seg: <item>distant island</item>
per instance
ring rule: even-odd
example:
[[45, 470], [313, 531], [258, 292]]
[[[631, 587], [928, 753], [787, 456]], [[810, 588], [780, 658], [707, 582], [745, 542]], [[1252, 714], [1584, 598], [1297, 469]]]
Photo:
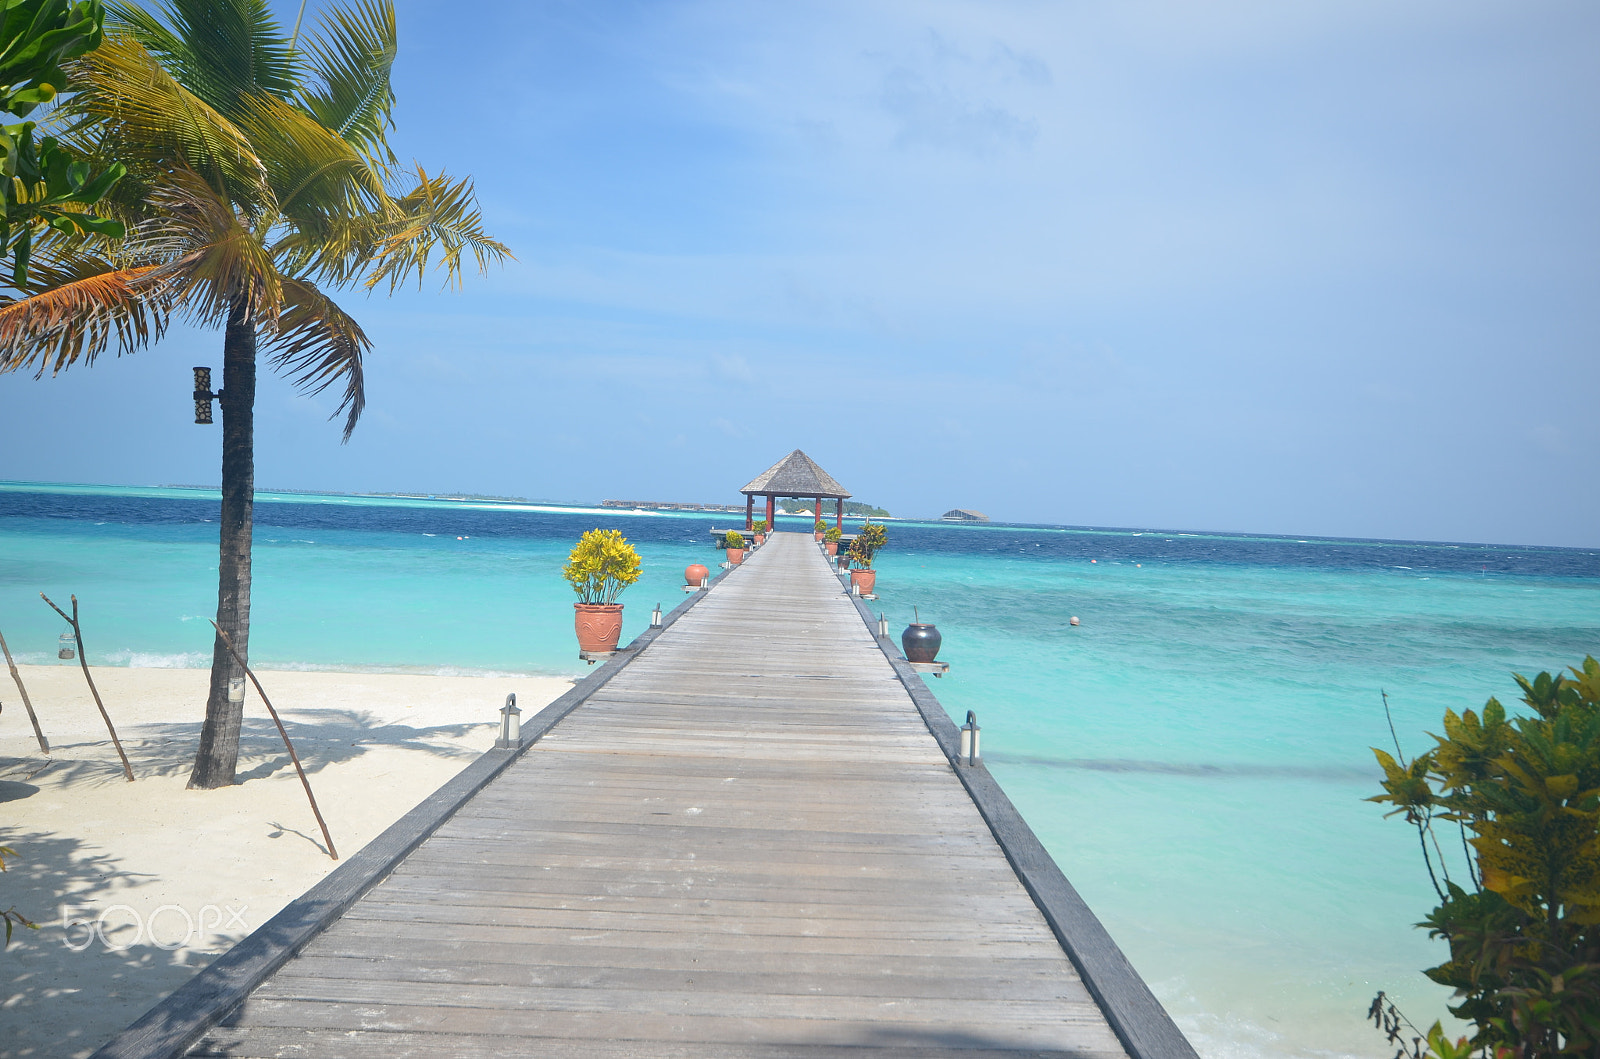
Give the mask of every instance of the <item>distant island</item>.
[[600, 503], [601, 508], [614, 508], [642, 510], [691, 511], [726, 512], [743, 512], [744, 505], [705, 504], [682, 502], [642, 501], [607, 499]]
[[988, 516], [980, 512], [969, 509], [952, 509], [941, 516], [941, 521], [964, 522], [986, 522], [990, 521]]
[[[857, 501], [845, 501], [843, 508], [844, 514], [853, 516], [889, 518], [893, 516], [886, 510]], [[784, 499], [777, 502], [782, 513], [793, 515], [813, 514], [811, 507], [804, 499]], [[833, 505], [825, 499], [824, 504], [825, 511], [831, 511]]]

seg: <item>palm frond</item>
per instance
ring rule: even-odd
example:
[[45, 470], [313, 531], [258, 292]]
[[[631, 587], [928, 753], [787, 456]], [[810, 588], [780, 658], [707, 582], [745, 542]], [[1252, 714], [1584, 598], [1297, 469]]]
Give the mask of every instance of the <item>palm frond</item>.
[[149, 203], [155, 214], [131, 233], [128, 242], [139, 251], [163, 262], [155, 274], [170, 292], [174, 304], [199, 325], [214, 326], [223, 322], [242, 303], [257, 327], [271, 327], [277, 318], [284, 298], [277, 266], [257, 231], [243, 221], [227, 200], [194, 171], [177, 168], [151, 190]]
[[109, 26], [127, 32], [163, 61], [182, 85], [218, 111], [234, 119], [242, 102], [250, 96], [268, 94], [287, 99], [296, 91], [299, 75], [294, 52], [264, 0], [163, 0], [159, 5], [160, 17], [130, 3], [114, 0], [107, 4]]
[[93, 149], [115, 156], [129, 167], [135, 183], [148, 184], [175, 164], [203, 174], [210, 184], [249, 208], [262, 209], [272, 201], [265, 173], [246, 134], [225, 116], [177, 82], [139, 42], [123, 34], [108, 34], [101, 47], [72, 63], [71, 76], [79, 90], [66, 109], [67, 115], [89, 119], [82, 136], [94, 138]]
[[359, 324], [310, 282], [286, 278], [282, 282], [284, 305], [275, 332], [263, 336], [263, 348], [269, 353], [275, 366], [290, 376], [304, 394], [315, 394], [342, 379], [346, 385], [342, 401], [331, 418], [346, 413], [343, 440], [347, 443], [364, 408], [363, 356], [372, 346]]
[[395, 201], [396, 214], [384, 222], [376, 240], [377, 260], [362, 282], [369, 290], [387, 281], [391, 292], [415, 274], [420, 288], [423, 276], [438, 253], [438, 266], [446, 270], [446, 286], [461, 286], [463, 255], [470, 252], [480, 274], [486, 273], [490, 262], [500, 263], [512, 256], [507, 246], [485, 234], [471, 178], [453, 181], [444, 173], [431, 177], [420, 165], [416, 165], [417, 185]]
[[304, 226], [319, 230], [327, 218], [363, 214], [385, 197], [381, 176], [351, 144], [308, 114], [273, 97], [259, 96], [249, 101], [239, 119], [267, 173], [279, 213]]
[[386, 131], [393, 127], [391, 112], [395, 100], [390, 72], [397, 53], [397, 31], [392, 0], [361, 0], [352, 7], [335, 9], [322, 15], [320, 30], [310, 39], [305, 50], [310, 71], [319, 84], [302, 90], [299, 103], [320, 122], [360, 150], [391, 166], [397, 162], [386, 141]]
[[160, 338], [170, 319], [170, 299], [162, 289], [153, 265], [116, 269], [103, 260], [87, 256], [32, 266], [33, 280], [50, 288], [20, 299], [0, 298], [0, 374], [35, 367], [35, 377], [58, 373], [80, 360], [90, 364], [116, 340], [119, 354], [135, 351]]

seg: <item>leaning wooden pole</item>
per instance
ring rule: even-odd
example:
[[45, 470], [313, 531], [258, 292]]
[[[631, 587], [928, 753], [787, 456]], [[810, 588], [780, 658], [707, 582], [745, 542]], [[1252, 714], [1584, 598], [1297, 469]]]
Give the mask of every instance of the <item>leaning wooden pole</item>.
[[127, 780], [132, 783], [134, 779], [131, 767], [106, 709], [103, 704], [89, 671], [78, 616], [78, 602], [75, 595], [70, 596], [73, 610], [70, 617], [41, 592], [41, 598], [65, 620], [71, 624], [76, 642], [79, 661], [95, 702], [111, 737], [123, 766]]
[[249, 678], [262, 699], [282, 738], [303, 786], [312, 810], [323, 835], [330, 857], [337, 861], [338, 856], [331, 836], [319, 809], [307, 777], [290, 739], [279, 717], [256, 676], [234, 648], [228, 636], [213, 619], [213, 625], [227, 650]]
[[46, 738], [43, 734], [20, 674], [13, 660], [2, 634], [0, 634], [0, 649], [3, 653], [11, 675], [18, 688], [42, 752], [48, 755], [51, 751]]

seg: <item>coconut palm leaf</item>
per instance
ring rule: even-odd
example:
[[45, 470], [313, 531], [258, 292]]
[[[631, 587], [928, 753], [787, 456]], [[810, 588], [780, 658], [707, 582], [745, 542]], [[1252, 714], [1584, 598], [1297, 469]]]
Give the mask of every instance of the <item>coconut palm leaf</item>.
[[306, 113], [273, 97], [257, 96], [244, 104], [239, 124], [249, 137], [266, 170], [279, 213], [315, 233], [325, 227], [329, 218], [364, 214], [386, 197], [381, 178], [364, 155], [358, 153], [350, 143]]
[[283, 302], [281, 278], [271, 253], [263, 246], [258, 233], [243, 220], [227, 200], [194, 171], [175, 167], [166, 180], [152, 190], [149, 202], [156, 214], [135, 231], [129, 241], [136, 252], [163, 261], [157, 275], [185, 316], [203, 326], [219, 325], [242, 307], [260, 326], [273, 327]]
[[439, 254], [438, 266], [446, 270], [446, 285], [460, 287], [463, 253], [471, 252], [480, 273], [486, 272], [490, 261], [501, 262], [511, 256], [508, 247], [484, 233], [471, 178], [453, 181], [444, 173], [431, 177], [420, 164], [416, 166], [417, 185], [395, 202], [399, 213], [380, 228], [377, 243], [377, 261], [363, 282], [369, 290], [387, 281], [391, 292], [415, 274], [419, 287], [435, 253]]
[[124, 160], [138, 181], [147, 185], [175, 163], [204, 175], [211, 184], [247, 208], [258, 209], [271, 202], [266, 173], [245, 133], [215, 108], [177, 82], [145, 47], [129, 36], [109, 33], [101, 47], [73, 63], [71, 73], [78, 91], [65, 112], [88, 126], [77, 142], [88, 154], [111, 153]]
[[153, 265], [119, 268], [88, 255], [65, 259], [56, 255], [49, 264], [35, 263], [29, 280], [49, 288], [22, 299], [0, 298], [0, 373], [35, 368], [35, 378], [49, 370], [53, 375], [81, 360], [90, 364], [116, 339], [119, 354], [134, 351], [160, 338], [170, 320], [170, 298], [162, 291]]
[[397, 162], [386, 142], [386, 131], [392, 127], [391, 110], [395, 101], [390, 72], [398, 50], [394, 8], [390, 0], [364, 0], [351, 8], [336, 9], [323, 15], [320, 30], [309, 40], [304, 55], [317, 84], [303, 90], [298, 101], [319, 123], [389, 167]]
[[294, 53], [264, 0], [165, 0], [158, 7], [163, 18], [134, 5], [113, 0], [107, 4], [109, 26], [125, 31], [153, 53], [181, 84], [218, 111], [233, 119], [246, 98], [263, 93], [289, 99], [298, 84], [298, 71]]
[[281, 281], [284, 301], [276, 332], [263, 337], [263, 349], [269, 353], [276, 368], [290, 376], [303, 393], [316, 394], [343, 378], [346, 388], [341, 402], [331, 418], [347, 413], [342, 439], [347, 443], [365, 406], [362, 357], [372, 344], [358, 323], [311, 283], [287, 277]]

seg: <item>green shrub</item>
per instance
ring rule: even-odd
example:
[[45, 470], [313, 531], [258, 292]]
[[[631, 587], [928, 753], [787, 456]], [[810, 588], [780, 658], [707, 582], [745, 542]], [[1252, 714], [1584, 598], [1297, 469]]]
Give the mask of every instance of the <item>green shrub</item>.
[[756, 520], [753, 524], [752, 531], [756, 534], [767, 534], [769, 527], [769, 523], [764, 520]]
[[886, 532], [882, 524], [867, 522], [862, 527], [851, 544], [847, 554], [855, 567], [861, 569], [870, 569], [877, 553], [886, 545]]
[[826, 541], [837, 542], [842, 539], [842, 530], [836, 526], [826, 528], [824, 532], [824, 538]]
[[[1368, 800], [1391, 804], [1418, 832], [1425, 863], [1441, 902], [1420, 925], [1449, 944], [1450, 960], [1425, 972], [1434, 981], [1453, 987], [1460, 1002], [1449, 1010], [1476, 1026], [1472, 1048], [1526, 1058], [1600, 1054], [1600, 665], [1591, 655], [1569, 675], [1542, 673], [1532, 680], [1515, 677], [1533, 714], [1513, 717], [1492, 697], [1481, 713], [1447, 711], [1435, 746], [1409, 763], [1373, 749], [1384, 772], [1383, 793]], [[1443, 849], [1461, 845], [1465, 870], [1452, 876]], [[1435, 834], [1455, 826], [1460, 837]]]
[[744, 549], [746, 543], [742, 534], [734, 530], [730, 530], [725, 532], [718, 546], [723, 549], [727, 549], [740, 550]]

